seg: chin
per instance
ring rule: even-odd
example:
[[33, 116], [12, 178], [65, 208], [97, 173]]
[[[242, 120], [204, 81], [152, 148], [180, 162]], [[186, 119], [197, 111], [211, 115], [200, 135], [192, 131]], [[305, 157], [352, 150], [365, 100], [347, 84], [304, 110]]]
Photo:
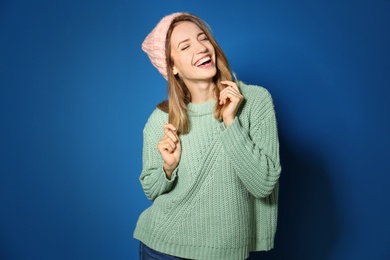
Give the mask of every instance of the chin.
[[208, 79], [212, 78], [210, 79], [214, 78], [217, 73], [217, 72], [216, 68], [212, 68], [214, 69], [210, 69], [209, 71], [206, 72], [206, 70], [203, 75], [206, 76], [204, 77]]

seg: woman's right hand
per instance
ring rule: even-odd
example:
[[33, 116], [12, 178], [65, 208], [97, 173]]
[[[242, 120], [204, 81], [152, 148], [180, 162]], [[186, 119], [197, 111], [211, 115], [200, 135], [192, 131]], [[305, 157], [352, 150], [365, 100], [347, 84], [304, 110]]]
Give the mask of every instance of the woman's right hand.
[[173, 172], [177, 166], [180, 160], [181, 154], [181, 147], [180, 140], [176, 132], [176, 128], [171, 124], [165, 124], [164, 129], [165, 135], [161, 139], [158, 145], [158, 149], [164, 161], [163, 167], [166, 175], [169, 180]]

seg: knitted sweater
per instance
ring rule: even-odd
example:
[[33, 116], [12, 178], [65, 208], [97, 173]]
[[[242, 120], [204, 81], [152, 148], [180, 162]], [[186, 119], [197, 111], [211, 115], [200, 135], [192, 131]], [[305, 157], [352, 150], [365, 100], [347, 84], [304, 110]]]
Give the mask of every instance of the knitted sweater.
[[155, 250], [172, 255], [192, 259], [243, 259], [248, 257], [250, 251], [270, 250], [273, 246], [277, 223], [278, 181], [281, 170], [279, 155], [279, 146], [275, 114], [272, 99], [268, 91], [262, 87], [246, 85], [240, 82], [240, 90], [245, 98], [233, 123], [227, 127], [213, 116], [214, 101], [198, 104], [188, 103], [188, 113], [190, 128], [189, 134], [180, 135], [182, 152], [179, 164], [173, 173], [171, 179], [167, 179], [162, 167], [163, 161], [156, 147], [164, 133], [163, 126], [168, 120], [168, 114], [157, 109], [151, 115], [144, 129], [143, 168], [140, 178], [140, 182], [147, 197], [153, 201], [152, 205], [141, 214], [134, 232], [134, 237]]

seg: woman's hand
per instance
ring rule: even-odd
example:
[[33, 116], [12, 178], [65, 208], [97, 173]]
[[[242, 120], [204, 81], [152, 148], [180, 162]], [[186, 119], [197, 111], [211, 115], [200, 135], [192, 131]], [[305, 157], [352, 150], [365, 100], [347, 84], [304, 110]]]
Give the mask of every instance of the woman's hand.
[[176, 132], [176, 128], [171, 124], [164, 124], [164, 130], [165, 134], [160, 141], [158, 145], [158, 149], [164, 161], [163, 167], [166, 175], [169, 180], [173, 172], [177, 166], [180, 160], [181, 154], [181, 147], [180, 140]]
[[237, 84], [231, 81], [221, 81], [222, 84], [227, 85], [227, 87], [223, 89], [220, 93], [219, 100], [219, 104], [224, 106], [223, 110], [222, 111], [222, 115], [225, 126], [227, 127], [235, 120], [236, 114], [240, 105], [244, 98], [242, 94], [241, 94], [237, 85]]

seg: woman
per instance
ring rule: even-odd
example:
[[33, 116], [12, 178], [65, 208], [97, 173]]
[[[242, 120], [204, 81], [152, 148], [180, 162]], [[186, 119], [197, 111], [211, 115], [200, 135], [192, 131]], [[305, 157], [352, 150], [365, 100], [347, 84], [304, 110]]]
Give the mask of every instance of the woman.
[[278, 182], [281, 169], [279, 158], [279, 146], [274, 108], [270, 94], [263, 88], [233, 81], [227, 59], [211, 34], [205, 22], [192, 14], [184, 13], [174, 13], [162, 19], [144, 41], [143, 49], [159, 71], [168, 81], [168, 100], [158, 105], [157, 109], [152, 113], [144, 129], [143, 166], [140, 181], [146, 196], [153, 201], [152, 206], [145, 210], [140, 216], [133, 236], [140, 241], [140, 259], [246, 259], [251, 251], [269, 250], [273, 247], [277, 218]]

